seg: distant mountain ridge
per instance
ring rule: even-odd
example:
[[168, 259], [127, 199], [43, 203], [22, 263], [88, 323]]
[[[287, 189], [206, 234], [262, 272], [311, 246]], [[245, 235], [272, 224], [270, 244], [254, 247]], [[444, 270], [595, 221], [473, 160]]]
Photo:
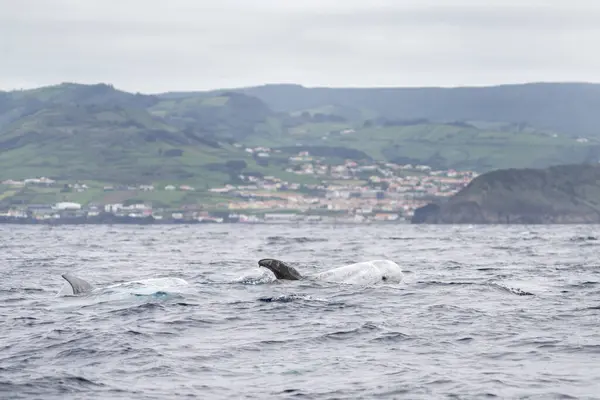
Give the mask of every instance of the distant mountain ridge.
[[[273, 84], [227, 90], [240, 92], [259, 98], [275, 111], [288, 112], [331, 105], [368, 109], [384, 117], [409, 119], [422, 118], [439, 121], [476, 120], [521, 123], [527, 123], [537, 128], [554, 130], [572, 135], [600, 137], [600, 88], [600, 84], [590, 83], [543, 83], [509, 84], [494, 86], [443, 88], [430, 87], [388, 88], [342, 88], [308, 87], [292, 84]], [[169, 93], [158, 96], [182, 96], [184, 93]], [[219, 90], [202, 93], [217, 93]]]

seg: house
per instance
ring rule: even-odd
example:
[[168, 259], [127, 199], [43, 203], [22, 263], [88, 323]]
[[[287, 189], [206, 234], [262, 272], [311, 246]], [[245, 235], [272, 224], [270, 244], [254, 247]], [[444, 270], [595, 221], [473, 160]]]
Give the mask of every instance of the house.
[[46, 204], [32, 204], [27, 206], [26, 210], [28, 214], [36, 219], [47, 219], [56, 214], [56, 211], [52, 205]]
[[293, 213], [289, 214], [281, 213], [266, 213], [264, 216], [264, 221], [267, 222], [267, 221], [272, 222], [289, 222], [298, 220], [298, 218], [297, 214]]
[[25, 186], [25, 182], [19, 181], [17, 181], [9, 179], [9, 180], [2, 181], [2, 184], [5, 185], [21, 187]]
[[69, 211], [80, 210], [82, 207], [82, 205], [78, 203], [70, 202], [60, 202], [55, 204], [54, 208], [56, 209], [54, 210], [65, 211]]
[[106, 213], [116, 213], [120, 210], [123, 209], [123, 204], [119, 203], [115, 203], [117, 204], [106, 204], [104, 208]]
[[53, 211], [54, 209], [52, 205], [46, 204], [31, 204], [26, 207], [28, 211], [33, 211], [31, 212], [40, 211]]
[[213, 188], [209, 189], [210, 192], [219, 193], [225, 193], [230, 191], [234, 188], [232, 187], [225, 187], [223, 188]]

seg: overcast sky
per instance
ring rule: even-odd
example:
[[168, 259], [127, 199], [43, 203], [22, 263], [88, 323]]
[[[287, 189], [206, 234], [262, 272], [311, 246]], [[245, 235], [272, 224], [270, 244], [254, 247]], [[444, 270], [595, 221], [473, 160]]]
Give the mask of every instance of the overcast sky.
[[600, 0], [594, 0], [208, 0], [0, 0], [0, 89], [27, 88], [64, 82], [111, 83], [120, 89], [149, 93], [258, 85], [268, 83], [295, 83], [311, 86], [443, 86], [481, 85], [535, 81], [600, 81]]

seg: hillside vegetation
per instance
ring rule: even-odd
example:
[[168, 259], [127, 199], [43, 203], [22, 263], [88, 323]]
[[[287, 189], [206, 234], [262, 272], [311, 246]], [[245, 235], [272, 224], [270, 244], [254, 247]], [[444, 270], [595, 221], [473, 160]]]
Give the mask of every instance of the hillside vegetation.
[[[258, 165], [243, 149], [232, 146], [233, 138], [251, 133], [254, 126], [261, 118], [253, 107], [267, 109], [260, 101], [243, 95], [233, 94], [214, 98], [172, 102], [150, 96], [126, 94], [105, 85], [89, 86], [66, 84], [60, 86], [21, 92], [5, 93], [0, 111], [0, 178], [5, 179], [19, 179], [43, 175], [62, 180], [74, 179], [126, 183], [141, 183], [164, 182], [201, 184], [203, 186], [217, 186], [233, 179], [242, 169], [262, 173], [280, 173]], [[227, 161], [238, 160], [242, 168], [229, 166]]]
[[[270, 175], [290, 181], [317, 182], [314, 178], [296, 175], [285, 171], [290, 164], [289, 158], [303, 151], [334, 163], [350, 159], [367, 162], [379, 161], [430, 165], [435, 168], [471, 169], [482, 172], [509, 167], [539, 167], [567, 163], [596, 162], [600, 156], [600, 142], [593, 134], [584, 139], [578, 137], [596, 117], [591, 111], [600, 98], [595, 85], [528, 85], [475, 89], [307, 89], [297, 86], [267, 86], [240, 90], [152, 95], [126, 93], [106, 84], [88, 85], [65, 84], [24, 91], [0, 92], [0, 179], [20, 179], [38, 176], [48, 176], [58, 180], [90, 180], [109, 183], [189, 184], [204, 189], [238, 181], [239, 174]], [[268, 147], [278, 151], [263, 159], [245, 149], [254, 146]]]

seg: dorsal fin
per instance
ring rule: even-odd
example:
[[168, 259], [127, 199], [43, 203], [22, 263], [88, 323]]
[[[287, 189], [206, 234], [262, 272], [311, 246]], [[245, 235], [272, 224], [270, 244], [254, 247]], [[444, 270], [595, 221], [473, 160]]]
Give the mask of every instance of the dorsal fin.
[[74, 295], [89, 292], [93, 290], [93, 286], [91, 284], [84, 280], [75, 276], [70, 273], [66, 273], [61, 275], [71, 286]]
[[293, 267], [288, 265], [282, 261], [275, 259], [262, 259], [258, 261], [259, 266], [264, 267], [271, 270], [277, 279], [294, 280], [298, 280], [302, 279], [301, 274]]

